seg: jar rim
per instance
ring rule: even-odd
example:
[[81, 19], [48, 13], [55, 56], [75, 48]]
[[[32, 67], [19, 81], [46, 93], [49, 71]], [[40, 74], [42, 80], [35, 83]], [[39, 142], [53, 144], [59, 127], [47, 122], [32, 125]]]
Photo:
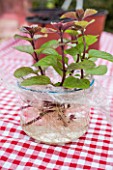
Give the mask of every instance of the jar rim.
[[[19, 82], [17, 82], [18, 87], [23, 90], [34, 92], [41, 93], [54, 94], [63, 94], [75, 92], [83, 90], [84, 89], [77, 88], [79, 89], [75, 89], [69, 90], [69, 89], [64, 91], [60, 91], [50, 90], [46, 89], [48, 90], [43, 89], [45, 90], [41, 89], [43, 90], [38, 90], [27, 87], [21, 86]], [[95, 79], [92, 79], [90, 83], [90, 87], [92, 87], [94, 85]]]

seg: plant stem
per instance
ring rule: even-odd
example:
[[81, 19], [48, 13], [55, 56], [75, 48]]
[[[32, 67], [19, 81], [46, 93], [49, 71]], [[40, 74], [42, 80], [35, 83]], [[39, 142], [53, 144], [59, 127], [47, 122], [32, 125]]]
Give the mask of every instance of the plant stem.
[[[76, 42], [76, 46], [78, 44], [77, 37], [78, 36], [71, 36], [71, 41], [74, 42], [72, 41]], [[78, 63], [80, 58], [80, 55], [78, 53], [77, 56], [76, 63]], [[72, 70], [70, 74], [71, 77], [74, 72], [74, 70]]]
[[[83, 51], [82, 62], [85, 58], [86, 50], [86, 42], [84, 34], [84, 30], [81, 30], [82, 35], [83, 39], [84, 49]], [[81, 70], [81, 79], [85, 78], [84, 77], [84, 72], [82, 68]]]
[[81, 79], [85, 78], [84, 77], [84, 72], [82, 68], [81, 70]]
[[[34, 51], [35, 61], [38, 62], [39, 60], [36, 52]], [[35, 47], [34, 41], [32, 39], [31, 44], [32, 46], [35, 51], [36, 48]]]
[[[37, 63], [39, 60], [37, 53], [34, 51], [34, 54], [35, 58], [34, 58]], [[33, 50], [36, 50], [35, 45], [33, 40], [32, 39], [31, 44], [33, 48]], [[39, 65], [38, 69], [39, 68], [41, 75], [44, 75], [44, 73], [41, 67]], [[33, 36], [35, 36], [31, 34], [31, 38], [33, 39]]]
[[63, 73], [62, 80], [60, 84], [60, 86], [62, 86], [64, 82], [66, 75], [65, 61], [64, 49], [63, 40], [63, 32], [60, 33], [61, 43], [63, 45], [61, 45], [62, 59]]
[[80, 56], [81, 55], [77, 54], [77, 58], [76, 63], [80, 62], [79, 61]]
[[85, 58], [86, 48], [86, 42], [84, 34], [84, 30], [81, 30], [82, 35], [83, 39], [84, 48], [83, 53], [82, 60], [86, 59]]

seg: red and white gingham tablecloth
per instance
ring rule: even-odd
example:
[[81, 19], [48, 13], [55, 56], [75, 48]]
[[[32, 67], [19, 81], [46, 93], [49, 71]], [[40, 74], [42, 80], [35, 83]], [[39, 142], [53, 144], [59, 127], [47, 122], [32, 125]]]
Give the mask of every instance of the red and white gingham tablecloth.
[[[0, 88], [0, 170], [81, 170], [85, 169], [88, 170], [113, 170], [113, 128], [109, 125], [104, 117], [95, 113], [95, 109], [91, 109], [91, 116], [90, 125], [88, 130], [86, 134], [81, 137], [76, 141], [62, 146], [56, 146], [36, 143], [33, 139], [27, 136], [22, 129], [20, 125], [19, 116], [20, 113], [16, 95], [13, 91], [9, 90], [2, 86]], [[15, 69], [23, 65], [30, 65], [32, 61], [29, 55], [16, 51], [13, 47], [20, 44], [25, 43], [20, 40], [14, 40], [12, 39], [6, 42], [5, 42], [0, 45], [0, 69], [5, 70], [10, 78], [10, 74], [11, 75]], [[101, 37], [101, 49], [109, 52], [113, 55], [113, 35], [109, 33], [104, 32]], [[113, 76], [113, 64], [107, 61], [103, 61], [99, 60], [102, 64], [107, 64], [109, 69], [107, 75]], [[112, 85], [110, 83], [106, 83], [107, 88], [112, 88]], [[113, 103], [111, 108], [113, 111]]]

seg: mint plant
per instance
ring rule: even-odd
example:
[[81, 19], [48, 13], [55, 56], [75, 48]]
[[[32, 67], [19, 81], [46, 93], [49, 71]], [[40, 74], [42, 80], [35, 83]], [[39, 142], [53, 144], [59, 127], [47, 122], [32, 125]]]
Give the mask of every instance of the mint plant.
[[[90, 87], [90, 82], [89, 75], [104, 75], [107, 71], [107, 65], [96, 65], [96, 60], [99, 58], [113, 62], [113, 56], [106, 52], [93, 49], [89, 50], [90, 45], [96, 42], [99, 36], [89, 35], [84, 35], [88, 25], [95, 21], [93, 20], [89, 21], [85, 21], [85, 17], [86, 18], [96, 13], [96, 10], [88, 9], [86, 11], [82, 10], [76, 10], [76, 12], [70, 12], [64, 13], [61, 17], [60, 21], [57, 23], [51, 23], [52, 28], [41, 27], [37, 25], [28, 26], [24, 26], [19, 30], [24, 34], [20, 35], [15, 35], [15, 39], [16, 38], [22, 39], [29, 42], [29, 45], [20, 46], [14, 47], [18, 50], [22, 52], [29, 53], [33, 58], [35, 62], [31, 67], [22, 67], [17, 69], [14, 73], [14, 77], [21, 79], [21, 86], [44, 85], [52, 84], [52, 86], [72, 89], [75, 88], [86, 89]], [[62, 80], [54, 84], [51, 79], [46, 73], [46, 70], [51, 67], [58, 73]], [[46, 41], [47, 34], [58, 34], [59, 38], [58, 40], [55, 40], [53, 35], [53, 40]], [[36, 42], [40, 43], [40, 38], [45, 38], [45, 43], [41, 45], [41, 47], [37, 49], [35, 44]], [[45, 54], [45, 58], [40, 58], [41, 54]], [[69, 63], [69, 58], [72, 58], [73, 63]], [[61, 52], [56, 49], [60, 46]], [[69, 36], [66, 40], [65, 34]]]

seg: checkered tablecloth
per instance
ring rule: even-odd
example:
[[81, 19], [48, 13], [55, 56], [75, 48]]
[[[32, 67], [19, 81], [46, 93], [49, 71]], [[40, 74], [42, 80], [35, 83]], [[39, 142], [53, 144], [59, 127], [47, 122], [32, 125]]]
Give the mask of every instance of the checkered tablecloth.
[[[113, 128], [109, 125], [104, 116], [96, 114], [95, 108], [91, 110], [91, 116], [90, 125], [88, 130], [86, 134], [81, 137], [76, 141], [62, 146], [56, 146], [36, 143], [33, 139], [27, 136], [22, 129], [20, 125], [19, 116], [20, 112], [19, 111], [19, 107], [16, 96], [14, 92], [2, 86], [0, 88], [0, 170], [84, 170], [82, 169], [91, 170], [113, 170]], [[15, 50], [13, 47], [14, 46], [24, 43], [24, 42], [11, 39], [7, 42], [2, 43], [0, 46], [0, 69], [7, 71], [7, 76], [10, 78], [16, 68], [26, 64], [29, 65], [33, 62], [29, 55], [26, 55]], [[104, 32], [101, 37], [101, 49], [109, 52], [113, 55], [113, 35], [108, 33]], [[98, 60], [103, 64], [107, 64], [109, 69], [107, 75], [113, 76], [113, 64], [109, 62]], [[112, 88], [112, 83], [111, 85], [107, 80], [106, 84], [107, 88]], [[113, 103], [111, 107], [113, 111]], [[2, 74], [1, 70], [0, 74]]]

